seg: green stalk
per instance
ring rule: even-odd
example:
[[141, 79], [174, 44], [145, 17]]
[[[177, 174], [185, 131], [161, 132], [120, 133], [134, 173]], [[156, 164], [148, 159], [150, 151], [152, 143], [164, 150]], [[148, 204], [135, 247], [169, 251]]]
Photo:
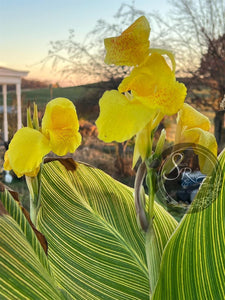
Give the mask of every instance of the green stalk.
[[148, 213], [149, 217], [149, 224], [152, 225], [152, 223], [154, 215], [154, 206], [155, 188], [155, 183], [154, 176], [155, 174], [153, 169], [148, 169], [147, 174], [147, 184], [149, 191], [148, 197], [149, 203]]
[[36, 177], [32, 177], [26, 176], [26, 181], [27, 185], [30, 195], [30, 216], [32, 223], [33, 223], [35, 227], [37, 222], [37, 217], [40, 206], [41, 200], [40, 198], [41, 194], [41, 179], [42, 167], [42, 163], [40, 166], [40, 170], [37, 176]]
[[154, 226], [150, 226], [148, 230], [145, 235], [145, 247], [147, 263], [149, 275], [149, 282], [151, 294], [153, 294], [157, 281], [159, 277], [159, 273], [161, 260], [161, 254], [159, 250], [158, 246], [154, 229]]
[[[152, 142], [154, 134], [156, 129], [150, 132], [151, 127], [147, 126], [139, 135], [137, 139], [139, 143], [139, 153], [141, 153], [140, 148], [141, 150], [145, 149], [145, 162], [139, 165], [136, 176], [135, 181], [135, 204], [137, 219], [138, 224], [145, 234], [145, 247], [148, 270], [149, 275], [150, 297], [155, 288], [159, 275], [161, 259], [162, 254], [157, 242], [154, 225], [154, 203], [155, 199], [156, 187], [157, 172], [154, 166], [154, 162], [161, 154], [164, 146], [165, 140], [165, 130], [162, 130], [159, 140], [156, 147], [156, 153], [152, 153]], [[148, 187], [148, 198], [147, 213], [146, 211], [145, 200], [145, 196], [142, 195], [143, 181], [146, 175], [146, 183]], [[158, 114], [155, 120], [156, 124], [161, 117], [161, 114]], [[143, 143], [145, 147], [142, 147], [141, 142]], [[148, 143], [145, 141], [148, 140]]]
[[148, 168], [147, 177], [147, 183], [149, 191], [148, 199], [149, 201], [148, 214], [149, 226], [147, 231], [145, 235], [145, 244], [146, 256], [149, 274], [149, 277], [150, 291], [153, 292], [157, 282], [159, 276], [159, 272], [161, 259], [161, 255], [160, 250], [159, 250], [157, 241], [154, 228], [154, 203], [156, 184], [155, 179], [156, 181], [156, 174], [154, 169], [150, 168]]

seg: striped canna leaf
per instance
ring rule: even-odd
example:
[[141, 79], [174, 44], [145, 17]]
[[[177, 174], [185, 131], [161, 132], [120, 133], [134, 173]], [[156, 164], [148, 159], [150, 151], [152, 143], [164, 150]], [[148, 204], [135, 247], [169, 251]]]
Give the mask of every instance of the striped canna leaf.
[[8, 299], [12, 300], [17, 299], [57, 300], [70, 299], [66, 292], [62, 291], [57, 284], [51, 271], [50, 266], [45, 253], [34, 231], [24, 215], [18, 202], [14, 200], [11, 194], [6, 189], [0, 193], [1, 200], [0, 203], [0, 299]]
[[[225, 299], [225, 149], [219, 157], [219, 167], [215, 169], [213, 176], [207, 178], [207, 181], [203, 184], [196, 197], [191, 208], [196, 212], [186, 214], [170, 239], [164, 251], [162, 259], [159, 279], [152, 299], [157, 300], [165, 299], [169, 300], [212, 299], [220, 300]], [[210, 201], [211, 205], [204, 209], [196, 211], [195, 207], [204, 200]]]
[[[133, 189], [126, 187], [98, 169], [79, 163], [72, 163], [67, 159], [63, 164], [62, 160], [44, 164], [42, 182], [42, 202], [38, 217], [38, 228], [45, 236], [48, 242], [48, 259], [58, 284], [66, 290], [73, 299], [117, 299], [115, 300], [126, 299], [132, 300], [137, 299], [149, 299], [149, 281], [146, 261], [144, 236], [137, 225], [133, 196]], [[158, 247], [162, 252], [170, 236], [178, 224], [160, 205], [155, 204], [155, 228]]]

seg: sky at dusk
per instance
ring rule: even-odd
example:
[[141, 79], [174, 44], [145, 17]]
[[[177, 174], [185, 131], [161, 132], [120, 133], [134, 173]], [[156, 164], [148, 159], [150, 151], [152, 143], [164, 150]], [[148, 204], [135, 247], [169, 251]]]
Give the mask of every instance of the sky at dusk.
[[[39, 63], [47, 54], [50, 47], [49, 42], [67, 38], [70, 29], [74, 29], [76, 37], [80, 42], [90, 30], [93, 29], [98, 19], [113, 20], [113, 17], [122, 3], [132, 4], [133, 1], [112, 0], [114, 1], [98, 0], [38, 0], [34, 1], [28, 0], [0, 0], [0, 66], [29, 71], [28, 78], [43, 80], [49, 79], [55, 81], [60, 78], [56, 73], [50, 72], [47, 66], [43, 68]], [[157, 11], [164, 14], [168, 11], [168, 0], [135, 0], [135, 7], [146, 12]]]

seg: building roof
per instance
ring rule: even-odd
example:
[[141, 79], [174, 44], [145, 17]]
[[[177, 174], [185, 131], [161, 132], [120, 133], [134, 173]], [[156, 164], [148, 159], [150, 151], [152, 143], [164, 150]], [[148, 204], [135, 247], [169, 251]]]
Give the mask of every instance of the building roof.
[[15, 84], [20, 82], [22, 77], [26, 76], [29, 72], [27, 71], [16, 70], [9, 68], [4, 67], [0, 67], [0, 84]]

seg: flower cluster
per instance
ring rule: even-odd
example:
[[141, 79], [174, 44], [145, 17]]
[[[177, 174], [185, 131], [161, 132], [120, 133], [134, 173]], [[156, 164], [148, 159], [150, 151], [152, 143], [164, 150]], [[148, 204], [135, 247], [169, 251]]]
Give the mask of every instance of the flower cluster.
[[[183, 105], [186, 94], [186, 88], [183, 84], [176, 81], [174, 70], [171, 69], [162, 54], [163, 50], [153, 51], [149, 48], [149, 41], [150, 27], [147, 19], [143, 16], [138, 19], [118, 37], [109, 38], [105, 40], [106, 52], [107, 50], [105, 61], [109, 64], [113, 63], [117, 65], [125, 64], [134, 67], [130, 75], [123, 80], [119, 86], [118, 90], [114, 90], [105, 92], [100, 100], [100, 114], [96, 123], [99, 133], [99, 138], [107, 142], [115, 141], [122, 142], [131, 138], [137, 134], [134, 158], [134, 165], [140, 155], [143, 161], [147, 156], [151, 147], [150, 143], [145, 143], [149, 135], [157, 126], [164, 116], [175, 114]], [[143, 147], [144, 144], [150, 144], [149, 147]]]
[[[164, 116], [178, 114], [178, 123], [175, 143], [196, 143], [208, 148], [216, 157], [217, 153], [217, 146], [214, 136], [208, 132], [209, 128], [209, 120], [184, 102], [186, 95], [186, 88], [184, 84], [177, 81], [175, 77], [175, 61], [172, 53], [162, 49], [151, 49], [149, 39], [150, 31], [150, 27], [146, 18], [143, 16], [138, 19], [119, 36], [105, 39], [106, 54], [105, 61], [107, 64], [111, 64], [133, 66], [133, 69], [128, 77], [123, 79], [117, 90], [106, 91], [100, 100], [100, 114], [96, 122], [99, 133], [99, 138], [106, 142], [116, 141], [122, 142], [131, 138], [136, 135], [136, 138], [133, 161], [133, 167], [140, 156], [144, 162], [151, 154], [152, 148], [152, 134], [157, 127]], [[171, 69], [165, 58], [165, 53], [170, 60], [172, 65]], [[200, 165], [204, 168], [204, 162], [202, 159]]]
[[8, 149], [5, 154], [4, 170], [13, 170], [18, 177], [25, 175], [32, 177], [35, 177], [38, 173], [44, 156], [51, 151], [60, 156], [64, 155], [68, 152], [73, 153], [80, 144], [81, 142], [81, 136], [78, 131], [79, 125], [75, 107], [71, 101], [65, 98], [57, 98], [52, 100], [48, 103], [42, 120], [42, 124], [41, 128], [37, 125], [38, 121], [34, 127], [30, 121], [30, 127], [24, 127], [17, 131], [10, 143]]

